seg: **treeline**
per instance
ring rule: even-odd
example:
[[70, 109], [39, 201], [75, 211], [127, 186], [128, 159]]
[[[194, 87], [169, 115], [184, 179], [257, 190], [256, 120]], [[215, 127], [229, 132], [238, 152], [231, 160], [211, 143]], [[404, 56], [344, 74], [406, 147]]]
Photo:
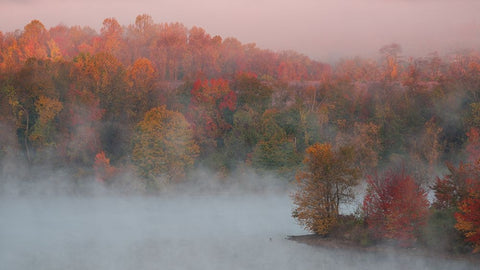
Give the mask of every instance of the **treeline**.
[[[374, 239], [397, 239], [408, 244], [419, 239], [418, 229], [430, 225], [432, 235], [425, 240], [435, 246], [439, 239], [446, 239], [444, 245], [453, 248], [465, 238], [478, 247], [480, 128], [480, 56], [478, 51], [462, 52], [445, 56], [434, 54], [419, 58], [404, 58], [399, 45], [391, 44], [380, 49], [378, 59], [348, 58], [330, 66], [294, 52], [274, 52], [257, 48], [254, 44], [242, 44], [234, 38], [212, 37], [199, 27], [188, 29], [181, 24], [155, 24], [149, 15], [139, 15], [133, 25], [120, 26], [114, 18], [106, 19], [99, 34], [90, 28], [58, 26], [47, 29], [37, 19], [26, 25], [23, 31], [0, 33], [0, 154], [2, 181], [16, 173], [11, 168], [33, 168], [44, 167], [69, 171], [74, 182], [92, 178], [106, 185], [115, 185], [122, 174], [136, 173], [126, 181], [139, 182], [144, 190], [155, 191], [196, 177], [193, 168], [206, 168], [225, 178], [234, 171], [252, 169], [259, 173], [274, 173], [286, 181], [292, 181], [296, 176], [301, 188], [294, 201], [299, 206], [294, 215], [310, 229], [320, 234], [328, 234], [340, 221], [339, 204], [352, 196], [351, 186], [366, 178], [369, 189], [362, 209]], [[431, 209], [425, 195], [432, 187], [436, 197]], [[314, 200], [326, 206], [316, 212], [307, 204]], [[410, 216], [391, 212], [409, 208]], [[428, 224], [422, 217], [431, 212]], [[36, 176], [19, 173], [30, 180]]]
[[475, 149], [480, 125], [480, 58], [477, 52], [464, 52], [442, 57], [435, 54], [420, 58], [404, 58], [397, 44], [381, 47], [378, 59], [345, 59], [333, 65], [321, 63], [294, 52], [274, 52], [257, 48], [254, 44], [242, 44], [233, 38], [212, 37], [201, 28], [195, 27], [188, 29], [179, 23], [156, 24], [149, 15], [139, 15], [133, 25], [120, 26], [114, 18], [106, 19], [99, 34], [87, 27], [58, 26], [47, 29], [37, 20], [32, 21], [21, 31], [0, 33], [0, 100], [1, 140], [0, 159], [20, 158], [30, 166], [49, 164], [61, 168], [77, 168], [85, 174], [95, 173], [100, 181], [111, 182], [120, 171], [133, 169], [139, 175], [153, 183], [159, 179], [163, 182], [181, 181], [187, 177], [191, 168], [205, 167], [224, 175], [240, 168], [253, 168], [261, 172], [274, 172], [291, 180], [304, 157], [306, 148], [318, 142], [329, 142], [335, 149], [349, 145], [354, 148], [355, 160], [364, 175], [387, 168], [392, 164], [404, 163], [421, 185], [429, 185], [444, 167], [445, 161], [456, 163], [467, 158], [469, 149]]
[[162, 81], [171, 81], [194, 80], [201, 76], [209, 78], [223, 78], [230, 79], [240, 71], [248, 70], [257, 74], [283, 80], [311, 80], [319, 77], [327, 66], [305, 56], [292, 51], [278, 53], [257, 48], [255, 44], [243, 44], [234, 38], [223, 39], [219, 36], [212, 36], [199, 27], [193, 27], [189, 29], [180, 23], [155, 23], [149, 15], [138, 15], [133, 25], [121, 26], [115, 18], [108, 18], [103, 21], [103, 25], [99, 33], [88, 27], [58, 25], [47, 30], [40, 21], [34, 20], [24, 27], [23, 31], [12, 32], [3, 34], [0, 31], [1, 67], [3, 71], [17, 71], [29, 58], [48, 59], [52, 61], [73, 61], [80, 55], [94, 55], [105, 52], [113, 57], [125, 67], [132, 66], [136, 60], [143, 58], [149, 59], [155, 71], [156, 79]]

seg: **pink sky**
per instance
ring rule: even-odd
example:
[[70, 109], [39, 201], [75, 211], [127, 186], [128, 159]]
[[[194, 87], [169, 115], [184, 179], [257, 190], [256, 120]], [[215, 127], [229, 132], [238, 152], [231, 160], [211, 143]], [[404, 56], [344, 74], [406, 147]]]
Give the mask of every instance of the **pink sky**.
[[358, 55], [370, 57], [378, 55], [378, 49], [384, 45], [394, 42], [401, 44], [405, 55], [425, 55], [436, 50], [442, 54], [463, 48], [473, 48], [480, 49], [480, 0], [292, 0], [288, 1], [278, 0], [127, 0], [0, 0], [0, 31], [7, 32], [22, 28], [33, 19], [38, 19], [48, 28], [58, 24], [90, 26], [98, 30], [106, 17], [115, 17], [123, 26], [133, 23], [137, 15], [146, 13], [152, 16], [155, 22], [180, 22], [189, 27], [198, 25], [211, 34], [226, 37], [234, 36], [244, 43], [255, 42], [259, 47], [275, 50], [294, 50], [319, 60], [326, 61]]

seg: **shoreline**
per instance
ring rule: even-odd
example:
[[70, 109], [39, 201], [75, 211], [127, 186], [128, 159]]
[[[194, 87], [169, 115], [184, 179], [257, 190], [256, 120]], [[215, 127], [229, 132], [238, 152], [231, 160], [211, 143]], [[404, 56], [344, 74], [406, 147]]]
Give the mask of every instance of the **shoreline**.
[[321, 248], [350, 251], [379, 254], [388, 254], [395, 253], [401, 255], [430, 258], [439, 258], [447, 260], [452, 260], [463, 261], [480, 266], [480, 253], [475, 254], [471, 253], [463, 254], [455, 254], [444, 251], [437, 251], [425, 248], [426, 247], [417, 246], [409, 248], [403, 248], [390, 243], [383, 243], [368, 245], [362, 245], [353, 241], [331, 237], [325, 237], [313, 234], [309, 234], [305, 235], [287, 235], [286, 240], [294, 241], [301, 244], [305, 244], [317, 248]]

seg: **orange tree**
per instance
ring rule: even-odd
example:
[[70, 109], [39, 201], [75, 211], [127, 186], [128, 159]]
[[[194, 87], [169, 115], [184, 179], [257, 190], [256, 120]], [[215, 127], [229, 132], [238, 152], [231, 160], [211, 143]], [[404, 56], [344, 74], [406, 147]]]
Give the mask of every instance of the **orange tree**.
[[455, 218], [457, 222], [455, 225], [456, 229], [463, 233], [466, 241], [473, 244], [474, 248], [474, 252], [480, 252], [480, 182], [473, 180], [468, 179], [468, 185], [467, 194], [463, 200], [459, 203], [458, 208], [458, 212], [455, 213]]
[[336, 151], [332, 149], [331, 145], [327, 143], [323, 144], [316, 143], [306, 149], [306, 156], [303, 162], [304, 168], [297, 173], [296, 177], [298, 184], [298, 189], [293, 195], [293, 199], [296, 206], [293, 212], [293, 217], [297, 219], [305, 228], [317, 234], [324, 235], [328, 234], [338, 221], [340, 203], [350, 201], [354, 196], [352, 188], [357, 182], [359, 171], [354, 162], [353, 148], [349, 147], [341, 147]]
[[463, 215], [467, 216], [474, 212], [469, 211], [470, 203], [476, 201], [470, 198], [474, 190], [472, 186], [473, 179], [479, 179], [479, 168], [478, 164], [464, 163], [460, 163], [456, 166], [448, 162], [445, 164], [450, 172], [441, 178], [437, 176], [437, 180], [432, 188], [434, 192], [435, 198], [432, 205], [431, 214], [426, 232], [426, 236], [427, 244], [433, 248], [447, 250], [455, 252], [465, 252], [470, 249], [464, 240], [469, 241], [465, 237], [468, 232], [465, 221]]

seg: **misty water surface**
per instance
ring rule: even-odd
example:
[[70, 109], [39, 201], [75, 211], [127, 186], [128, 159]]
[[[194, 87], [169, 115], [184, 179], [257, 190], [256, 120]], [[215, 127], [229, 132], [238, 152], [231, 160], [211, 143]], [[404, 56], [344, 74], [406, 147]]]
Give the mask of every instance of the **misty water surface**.
[[284, 239], [289, 235], [297, 235], [306, 233], [290, 216], [292, 206], [290, 198], [286, 195], [211, 196], [121, 197], [68, 197], [0, 198], [0, 269], [183, 269], [475, 269], [472, 265], [458, 261], [449, 261], [391, 254], [376, 254], [315, 248]]

